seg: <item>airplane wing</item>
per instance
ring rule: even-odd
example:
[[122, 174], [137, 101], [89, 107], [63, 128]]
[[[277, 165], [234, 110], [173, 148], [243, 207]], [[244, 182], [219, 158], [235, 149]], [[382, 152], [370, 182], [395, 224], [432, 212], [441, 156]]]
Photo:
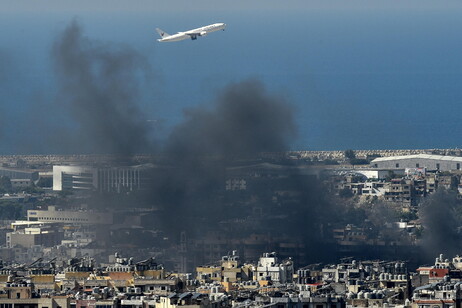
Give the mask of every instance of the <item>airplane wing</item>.
[[200, 35], [201, 33], [205, 33], [205, 31], [200, 32], [194, 31], [196, 32], [192, 32], [188, 31], [189, 32], [183, 32], [183, 34], [186, 34], [191, 36], [194, 35]]
[[182, 33], [185, 34], [189, 36], [192, 40], [196, 40], [198, 36], [203, 36], [207, 35], [207, 32], [206, 31], [196, 32], [198, 31], [191, 32], [193, 31], [190, 31]]

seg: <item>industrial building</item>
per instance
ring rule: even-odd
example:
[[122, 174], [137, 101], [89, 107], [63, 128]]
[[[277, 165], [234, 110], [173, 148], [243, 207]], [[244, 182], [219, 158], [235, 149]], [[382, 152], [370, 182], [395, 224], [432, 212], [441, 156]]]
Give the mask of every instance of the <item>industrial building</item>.
[[38, 180], [39, 176], [39, 172], [37, 170], [19, 169], [3, 167], [0, 167], [0, 176], [4, 176], [9, 178], [10, 179], [26, 179], [31, 181], [35, 181]]
[[38, 221], [50, 223], [67, 223], [90, 224], [112, 224], [113, 220], [112, 213], [107, 212], [103, 213], [99, 212], [83, 211], [57, 210], [54, 206], [48, 206], [48, 210], [27, 210], [27, 217], [28, 221]]
[[396, 169], [419, 168], [424, 168], [429, 171], [448, 171], [461, 170], [462, 162], [462, 157], [437, 155], [421, 154], [415, 155], [397, 156], [386, 157], [382, 157], [372, 160], [371, 164], [373, 168], [384, 169]]
[[70, 190], [91, 190], [97, 188], [97, 169], [89, 166], [53, 166], [53, 190], [57, 191]]
[[37, 226], [33, 227], [27, 227], [21, 230], [16, 230], [12, 232], [8, 232], [6, 235], [6, 247], [9, 248], [17, 247], [18, 246], [28, 248], [38, 245], [46, 247], [52, 247], [61, 243], [61, 241], [63, 238], [63, 232], [61, 232], [48, 226], [42, 227]]
[[152, 168], [152, 165], [146, 165], [129, 166], [117, 167], [105, 167], [83, 166], [53, 166], [53, 190], [57, 191], [70, 190], [93, 190], [103, 192], [115, 192], [119, 193], [139, 190], [143, 188], [149, 180], [149, 172]]
[[145, 179], [143, 171], [150, 169], [150, 165], [141, 165], [137, 166], [122, 167], [100, 168], [98, 170], [98, 190], [102, 192], [115, 192], [119, 193], [123, 192], [140, 190], [145, 181], [143, 180]]

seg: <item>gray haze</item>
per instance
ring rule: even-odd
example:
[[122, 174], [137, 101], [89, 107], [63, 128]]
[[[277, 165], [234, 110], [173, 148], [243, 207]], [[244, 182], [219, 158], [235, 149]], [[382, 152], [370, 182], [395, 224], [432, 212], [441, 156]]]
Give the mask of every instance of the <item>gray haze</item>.
[[114, 44], [104, 43], [89, 39], [83, 36], [81, 26], [74, 20], [60, 35], [54, 44], [52, 51], [55, 71], [60, 89], [59, 103], [70, 112], [77, 125], [77, 137], [73, 142], [71, 151], [77, 152], [118, 154], [123, 155], [129, 155], [146, 150], [149, 146], [147, 123], [137, 106], [140, 97], [139, 88], [140, 81], [150, 70], [149, 66], [144, 57], [129, 47]]
[[293, 141], [295, 134], [295, 125], [292, 107], [282, 98], [268, 93], [262, 84], [256, 80], [248, 80], [243, 82], [228, 85], [210, 108], [201, 107], [185, 110], [185, 121], [175, 127], [167, 142], [166, 153], [177, 156], [192, 156], [217, 155], [221, 157], [240, 158], [252, 156], [265, 151], [283, 151], [288, 150], [288, 145]]
[[269, 93], [259, 81], [249, 80], [232, 84], [225, 88], [209, 106], [198, 107], [185, 111], [185, 120], [174, 128], [166, 143], [163, 153], [168, 167], [163, 172], [153, 175], [157, 178], [154, 182], [150, 197], [153, 203], [161, 204], [165, 211], [165, 221], [172, 219], [178, 221], [191, 222], [190, 217], [201, 217], [215, 223], [227, 218], [225, 209], [226, 205], [224, 200], [216, 200], [216, 194], [224, 189], [226, 167], [237, 161], [256, 159], [258, 154], [265, 151], [283, 151], [288, 149], [288, 145], [295, 135], [292, 106], [281, 97]]
[[[306, 245], [311, 260], [319, 260], [324, 257], [333, 258], [332, 247], [325, 242], [324, 232], [330, 223], [339, 220], [339, 207], [327, 198], [328, 194], [320, 182], [312, 177], [302, 174], [296, 166], [272, 166], [261, 160], [259, 153], [269, 151], [286, 151], [296, 135], [296, 126], [294, 120], [295, 108], [283, 97], [267, 91], [263, 84], [257, 80], [248, 80], [228, 85], [210, 105], [186, 110], [184, 121], [174, 128], [166, 144], [163, 156], [171, 159], [163, 173], [158, 173], [151, 192], [151, 203], [160, 204], [164, 214], [162, 220], [165, 224], [165, 228], [171, 236], [179, 235], [180, 231], [188, 231], [188, 236], [202, 237], [209, 231], [216, 232], [221, 229], [223, 223], [230, 222], [236, 230], [230, 232], [236, 236], [246, 238], [252, 233], [269, 234], [275, 238], [281, 237], [292, 238]], [[225, 181], [234, 165], [246, 169], [246, 176], [252, 173], [252, 166], [256, 166], [256, 173], [262, 172], [261, 177], [249, 178], [249, 189], [244, 195], [224, 191]], [[275, 191], [289, 192], [275, 203], [273, 199]], [[267, 177], [266, 172], [272, 173], [271, 168], [278, 168], [280, 178]], [[253, 219], [251, 227], [233, 222], [248, 219]], [[255, 215], [253, 209], [263, 209], [262, 215]]]
[[0, 105], [0, 141], [4, 137], [5, 123], [7, 121], [7, 117], [5, 117], [6, 111], [4, 106], [8, 104], [8, 95], [6, 95], [8, 90], [8, 76], [12, 75], [13, 67], [11, 63], [11, 59], [5, 51], [0, 50], [0, 96], [2, 99]]
[[457, 210], [460, 206], [460, 202], [457, 198], [457, 194], [440, 188], [437, 192], [426, 198], [421, 207], [420, 212], [420, 216], [422, 220], [423, 228], [423, 233], [421, 246], [430, 257], [443, 253], [450, 255], [457, 255], [460, 251], [461, 237], [457, 229], [460, 225], [460, 219], [458, 219]]
[[[332, 249], [324, 234], [331, 224], [342, 220], [340, 207], [327, 198], [327, 193], [319, 182], [311, 177], [301, 174], [297, 168], [288, 168], [280, 179], [269, 178], [257, 179], [246, 196], [228, 194], [223, 190], [230, 166], [243, 166], [263, 163], [258, 154], [265, 152], [278, 152], [288, 150], [296, 135], [293, 106], [283, 97], [267, 91], [259, 80], [248, 80], [231, 84], [224, 88], [211, 103], [185, 110], [183, 121], [174, 127], [161, 150], [163, 160], [158, 161], [159, 167], [153, 170], [151, 188], [142, 196], [143, 203], [159, 209], [160, 224], [169, 236], [176, 237], [183, 231], [188, 231], [188, 236], [201, 237], [208, 231], [220, 231], [220, 223], [234, 219], [240, 220], [255, 216], [252, 212], [254, 208], [265, 209], [253, 224], [251, 232], [270, 233], [275, 237], [284, 236], [295, 238], [306, 245], [307, 249], [317, 248], [310, 256], [314, 258], [332, 257]], [[74, 21], [65, 30], [54, 44], [53, 53], [56, 71], [61, 88], [60, 99], [78, 125], [78, 138], [70, 138], [77, 152], [106, 153], [130, 155], [152, 148], [148, 137], [151, 133], [146, 120], [138, 109], [140, 79], [149, 69], [144, 58], [129, 48], [111, 44], [105, 44], [85, 38], [78, 23]], [[123, 208], [139, 204], [128, 196], [118, 200]], [[277, 204], [272, 201], [275, 191], [293, 192], [279, 198]]]

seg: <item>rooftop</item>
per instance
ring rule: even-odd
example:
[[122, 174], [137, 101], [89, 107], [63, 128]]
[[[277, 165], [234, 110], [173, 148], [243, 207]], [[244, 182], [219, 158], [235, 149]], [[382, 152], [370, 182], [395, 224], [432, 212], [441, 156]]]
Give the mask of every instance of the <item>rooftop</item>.
[[462, 157], [454, 156], [439, 155], [423, 154], [416, 154], [414, 155], [393, 156], [387, 157], [381, 157], [374, 159], [371, 163], [387, 161], [401, 160], [408, 159], [425, 159], [436, 160], [449, 161], [462, 162]]

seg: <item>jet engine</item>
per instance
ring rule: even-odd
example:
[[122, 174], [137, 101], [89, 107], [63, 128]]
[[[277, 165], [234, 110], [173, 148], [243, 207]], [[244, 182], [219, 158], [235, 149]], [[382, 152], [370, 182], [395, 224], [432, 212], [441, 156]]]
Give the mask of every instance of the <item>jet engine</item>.
[[201, 33], [200, 31], [200, 36], [206, 36], [207, 34], [207, 32], [206, 31], [202, 31]]

